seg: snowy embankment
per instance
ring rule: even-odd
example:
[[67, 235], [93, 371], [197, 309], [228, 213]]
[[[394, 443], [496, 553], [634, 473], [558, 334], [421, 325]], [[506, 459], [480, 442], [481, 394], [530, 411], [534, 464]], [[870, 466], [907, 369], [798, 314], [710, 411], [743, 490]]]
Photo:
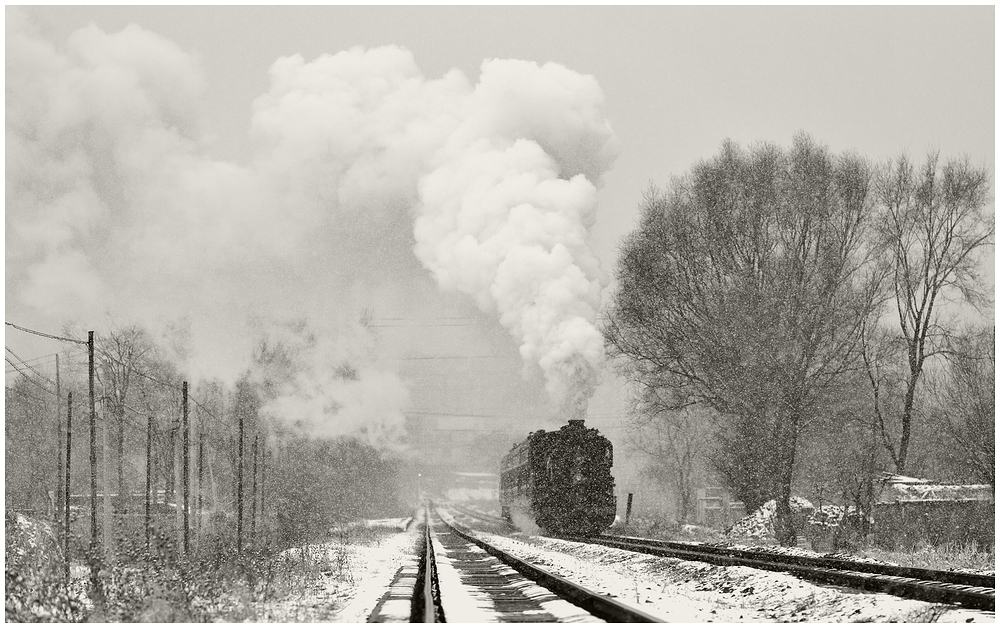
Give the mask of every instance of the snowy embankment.
[[[305, 560], [334, 567], [328, 571], [323, 571], [302, 590], [281, 599], [257, 603], [255, 620], [271, 622], [314, 622], [363, 623], [389, 587], [395, 574], [407, 557], [412, 554], [416, 539], [415, 525], [406, 530], [409, 519], [371, 521], [348, 527], [353, 530], [363, 526], [379, 532], [372, 535], [353, 535], [351, 541], [334, 540], [310, 547]], [[287, 550], [288, 555], [299, 557], [298, 550]]]
[[878, 594], [861, 593], [837, 587], [813, 584], [789, 575], [740, 567], [724, 567], [697, 562], [651, 556], [606, 547], [517, 534], [505, 536], [477, 532], [485, 540], [522, 558], [592, 589], [638, 605], [649, 612], [672, 622], [863, 622], [996, 621], [993, 613], [955, 608]]

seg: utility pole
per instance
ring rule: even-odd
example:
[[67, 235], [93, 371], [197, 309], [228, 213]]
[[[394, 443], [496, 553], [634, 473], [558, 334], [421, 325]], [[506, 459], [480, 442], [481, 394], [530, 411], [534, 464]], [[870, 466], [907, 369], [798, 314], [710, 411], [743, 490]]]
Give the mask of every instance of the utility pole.
[[101, 427], [101, 449], [104, 453], [104, 464], [102, 465], [104, 486], [103, 490], [104, 496], [101, 501], [104, 513], [101, 534], [104, 538], [104, 560], [112, 560], [115, 538], [113, 534], [114, 530], [114, 516], [111, 505], [111, 447], [108, 437], [108, 430], [112, 428], [109, 424], [107, 408], [104, 401], [101, 401], [101, 409], [104, 416], [104, 423]]
[[59, 359], [59, 355], [57, 352], [56, 357], [56, 376], [55, 380], [56, 392], [56, 430], [57, 436], [56, 453], [57, 463], [54, 518], [57, 535], [61, 533], [61, 529], [63, 489], [63, 441], [60, 382]]
[[198, 467], [197, 472], [197, 500], [196, 509], [197, 513], [196, 524], [196, 543], [200, 543], [202, 530], [203, 508], [203, 478], [204, 456], [204, 420], [199, 420], [199, 428], [198, 451], [197, 463]]
[[96, 410], [94, 384], [95, 374], [94, 351], [94, 332], [89, 330], [87, 343], [88, 351], [90, 426], [90, 471], [91, 505], [91, 536], [89, 561], [91, 574], [91, 588], [95, 603], [98, 608], [103, 607], [103, 596], [98, 575], [99, 569], [97, 556], [98, 548], [97, 503], [97, 461], [96, 438]]
[[153, 418], [152, 412], [147, 416], [146, 466], [145, 496], [144, 513], [145, 545], [148, 553], [150, 547], [151, 529], [152, 465]]
[[237, 552], [240, 553], [242, 549], [242, 522], [243, 500], [243, 450], [244, 432], [243, 411], [241, 407], [237, 406], [238, 432], [238, 454], [237, 477]]
[[267, 526], [267, 520], [265, 516], [266, 472], [266, 457], [267, 453], [266, 436], [265, 438], [265, 444], [261, 451], [260, 459], [261, 469], [260, 508], [261, 526], [264, 532], [265, 538], [267, 538], [269, 528]]
[[188, 407], [188, 383], [186, 380], [182, 382], [182, 418], [183, 440], [183, 454], [182, 458], [183, 466], [183, 498], [184, 502], [183, 509], [183, 550], [186, 557], [189, 552], [189, 534], [190, 524], [189, 520], [190, 502], [189, 494], [190, 484], [190, 446], [189, 439], [190, 435]]
[[174, 487], [174, 504], [175, 524], [174, 529], [178, 551], [183, 550], [184, 534], [183, 525], [184, 521], [183, 510], [183, 486], [181, 465], [183, 456], [179, 449], [182, 443], [178, 443], [177, 432], [180, 428], [179, 423], [174, 423], [173, 432], [175, 436], [172, 440], [171, 458], [173, 462], [172, 471], [172, 479]]
[[105, 417], [101, 432], [102, 436], [103, 466], [103, 520], [102, 531], [104, 556], [106, 560], [112, 560], [114, 539], [113, 534], [113, 519], [111, 499], [111, 455], [108, 434], [110, 428], [105, 400], [102, 400], [102, 412]]
[[252, 484], [251, 518], [250, 535], [250, 541], [252, 545], [255, 542], [256, 536], [257, 490], [257, 468], [258, 444], [259, 434], [255, 434], [252, 449], [252, 457], [253, 461], [252, 472], [253, 475]]
[[64, 496], [63, 502], [64, 510], [63, 543], [65, 563], [64, 564], [64, 578], [67, 584], [69, 583], [70, 567], [69, 545], [70, 537], [70, 521], [71, 463], [72, 409], [72, 392], [68, 392], [67, 397], [66, 449], [65, 454], [66, 458], [65, 471]]

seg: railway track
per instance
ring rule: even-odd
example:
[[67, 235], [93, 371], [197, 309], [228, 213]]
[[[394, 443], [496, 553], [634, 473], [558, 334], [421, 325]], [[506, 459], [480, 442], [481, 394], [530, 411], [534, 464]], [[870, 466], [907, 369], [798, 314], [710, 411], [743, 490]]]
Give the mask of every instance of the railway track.
[[461, 526], [432, 509], [423, 512], [418, 557], [414, 565], [401, 570], [389, 593], [376, 607], [369, 618], [370, 622], [406, 621], [427, 623], [436, 622], [501, 622], [520, 621], [543, 622], [653, 622], [662, 620], [639, 609], [587, 589], [518, 558], [480, 539]]
[[595, 537], [563, 537], [567, 540], [595, 544], [647, 554], [706, 562], [726, 566], [742, 566], [789, 573], [803, 579], [872, 592], [885, 593], [899, 597], [943, 604], [951, 604], [980, 610], [995, 611], [995, 577], [966, 573], [885, 565], [828, 557], [814, 557], [789, 555], [763, 549], [742, 549], [628, 537], [603, 535]]
[[504, 518], [480, 512], [455, 503], [451, 503], [449, 508], [463, 514], [485, 522], [500, 526], [512, 527], [510, 523]]
[[[597, 544], [647, 554], [705, 562], [726, 566], [742, 566], [788, 573], [807, 580], [878, 593], [885, 593], [899, 597], [995, 612], [995, 577], [970, 573], [876, 564], [834, 557], [790, 555], [768, 549], [744, 549], [720, 546], [607, 535], [594, 537], [563, 537], [567, 540]], [[494, 523], [502, 521], [495, 517], [460, 507], [460, 511], [470, 516]]]

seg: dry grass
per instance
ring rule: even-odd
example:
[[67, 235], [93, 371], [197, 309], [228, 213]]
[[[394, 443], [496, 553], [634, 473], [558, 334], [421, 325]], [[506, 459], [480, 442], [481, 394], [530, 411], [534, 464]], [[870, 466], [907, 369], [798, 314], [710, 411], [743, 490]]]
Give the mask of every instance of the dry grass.
[[17, 525], [16, 515], [8, 511], [6, 537], [6, 621], [166, 622], [259, 621], [268, 619], [262, 612], [272, 605], [301, 597], [303, 592], [333, 582], [355, 583], [362, 575], [353, 572], [350, 560], [350, 545], [369, 543], [398, 531], [385, 527], [353, 527], [336, 531], [322, 542], [279, 553], [266, 547], [248, 547], [238, 554], [230, 544], [232, 534], [221, 534], [205, 544], [188, 560], [179, 559], [172, 534], [163, 537], [156, 533], [154, 545], [147, 551], [143, 538], [122, 538], [117, 545], [115, 561], [101, 567], [99, 581], [106, 602], [98, 607], [90, 600], [89, 573], [77, 574], [69, 588], [63, 583], [62, 556], [51, 532], [43, 524]]
[[885, 550], [877, 548], [864, 548], [856, 552], [862, 556], [902, 566], [944, 570], [957, 569], [994, 572], [996, 563], [995, 546], [980, 548], [974, 543], [967, 544], [950, 543], [940, 546], [925, 545], [907, 550]]

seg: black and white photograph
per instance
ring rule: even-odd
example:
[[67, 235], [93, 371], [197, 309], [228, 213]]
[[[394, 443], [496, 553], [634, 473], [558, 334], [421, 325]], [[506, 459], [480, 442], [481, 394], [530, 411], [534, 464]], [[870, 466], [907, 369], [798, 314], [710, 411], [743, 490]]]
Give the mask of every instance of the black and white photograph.
[[84, 5], [5, 5], [5, 621], [76, 623], [689, 623], [995, 623], [995, 5], [905, 5]]

